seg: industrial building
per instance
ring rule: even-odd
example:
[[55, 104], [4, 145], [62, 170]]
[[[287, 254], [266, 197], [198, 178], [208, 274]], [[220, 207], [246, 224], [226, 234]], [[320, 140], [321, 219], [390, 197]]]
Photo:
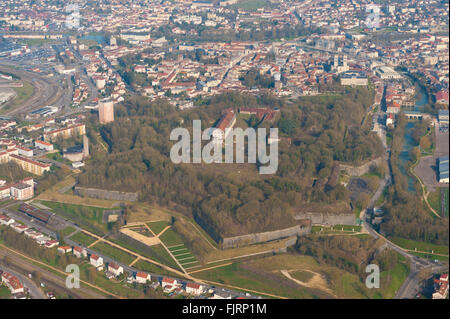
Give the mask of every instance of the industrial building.
[[443, 157], [438, 158], [438, 168], [439, 182], [442, 183], [449, 183], [449, 157], [447, 156]]

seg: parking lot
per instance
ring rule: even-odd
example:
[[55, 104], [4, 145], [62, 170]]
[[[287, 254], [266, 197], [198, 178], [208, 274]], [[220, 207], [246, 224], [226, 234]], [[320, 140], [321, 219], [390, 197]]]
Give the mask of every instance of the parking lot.
[[427, 187], [427, 191], [432, 192], [438, 187], [449, 186], [446, 184], [438, 183], [437, 170], [437, 165], [436, 161], [438, 157], [448, 156], [449, 152], [449, 136], [448, 127], [443, 127], [443, 129], [436, 128], [435, 132], [436, 142], [436, 148], [434, 153], [432, 156], [428, 156], [422, 157], [419, 163], [414, 170], [415, 172], [420, 178]]

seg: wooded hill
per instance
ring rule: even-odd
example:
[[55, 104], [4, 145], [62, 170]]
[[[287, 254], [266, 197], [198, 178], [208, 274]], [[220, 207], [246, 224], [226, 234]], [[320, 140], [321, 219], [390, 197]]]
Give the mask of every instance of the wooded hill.
[[[100, 128], [100, 133], [109, 146], [108, 154], [93, 153], [91, 161], [78, 178], [79, 185], [131, 192], [138, 191], [141, 200], [169, 207], [194, 218], [210, 232], [215, 238], [267, 231], [293, 226], [297, 223], [292, 217], [291, 209], [309, 203], [333, 204], [337, 201], [350, 202], [348, 191], [341, 185], [325, 186], [335, 160], [356, 163], [381, 155], [382, 149], [379, 140], [360, 125], [363, 117], [372, 100], [371, 92], [364, 88], [349, 89], [341, 96], [303, 98], [293, 103], [267, 95], [258, 97], [236, 93], [228, 93], [196, 101], [198, 108], [179, 112], [165, 100], [150, 102], [145, 97], [130, 97], [116, 107], [116, 121]], [[174, 142], [168, 140], [172, 129], [181, 126], [192, 129], [192, 120], [200, 119], [204, 128], [214, 124], [226, 108], [234, 108], [236, 112], [239, 107], [279, 107], [282, 113], [274, 123], [263, 122], [263, 126], [279, 127], [279, 135], [292, 139], [292, 143], [279, 143], [279, 167], [276, 175], [259, 175], [255, 164], [173, 164], [169, 158], [170, 150]], [[96, 127], [96, 117], [92, 115], [89, 129]]]

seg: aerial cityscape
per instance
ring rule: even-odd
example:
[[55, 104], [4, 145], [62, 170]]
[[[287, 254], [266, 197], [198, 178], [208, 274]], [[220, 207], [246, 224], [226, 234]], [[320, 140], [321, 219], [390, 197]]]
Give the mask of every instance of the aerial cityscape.
[[[266, 313], [265, 299], [448, 299], [449, 247], [449, 0], [424, 0], [2, 0], [0, 10], [0, 299], [172, 299], [187, 305], [179, 314]], [[196, 308], [196, 300], [247, 300], [252, 307]]]

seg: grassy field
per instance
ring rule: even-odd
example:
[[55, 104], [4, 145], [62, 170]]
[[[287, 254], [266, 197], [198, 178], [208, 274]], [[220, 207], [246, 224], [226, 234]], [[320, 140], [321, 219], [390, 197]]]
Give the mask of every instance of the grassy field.
[[11, 294], [9, 289], [4, 285], [0, 285], [0, 299], [9, 299], [11, 298]]
[[436, 245], [424, 242], [415, 241], [397, 237], [391, 237], [390, 240], [396, 244], [403, 248], [408, 249], [414, 250], [416, 247], [418, 251], [422, 251], [431, 252], [432, 249], [434, 253], [436, 253], [448, 255], [449, 253], [449, 247], [441, 245]]
[[72, 240], [86, 247], [90, 245], [96, 241], [96, 238], [90, 236], [82, 232], [79, 232], [69, 238], [72, 239]]
[[[440, 187], [442, 188], [438, 188], [433, 192], [431, 192], [428, 196], [428, 201], [431, 207], [441, 216], [449, 217], [448, 216], [448, 209], [449, 201], [448, 203], [449, 195], [449, 188], [447, 187]], [[444, 211], [442, 211], [442, 202], [444, 199]]]
[[401, 286], [408, 275], [409, 271], [409, 268], [403, 256], [399, 256], [401, 262], [396, 265], [392, 271], [381, 271], [380, 276], [380, 289], [383, 289], [383, 296], [374, 295], [374, 297], [381, 297], [385, 299], [390, 299], [394, 298], [397, 291]]
[[320, 226], [312, 226], [312, 233], [320, 233], [325, 234], [334, 233], [339, 234], [345, 233], [360, 232], [361, 230], [361, 226], [345, 225], [336, 225], [331, 228], [332, 227]]
[[141, 296], [142, 292], [131, 288], [127, 286], [122, 283], [115, 282], [110, 280], [105, 277], [103, 272], [99, 272], [95, 270], [95, 276], [94, 280], [88, 280], [87, 271], [94, 268], [89, 264], [85, 263], [80, 266], [80, 276], [82, 280], [85, 280], [97, 285], [114, 294], [129, 298], [136, 298]]
[[64, 237], [71, 234], [72, 233], [76, 230], [74, 227], [69, 226], [69, 227], [64, 228], [61, 232], [61, 235]]
[[444, 198], [445, 202], [444, 206], [446, 207], [445, 216], [448, 217], [449, 217], [449, 187], [446, 187], [444, 191]]
[[71, 161], [70, 161], [62, 156], [59, 152], [55, 152], [53, 153], [47, 154], [46, 157], [50, 159], [54, 160], [67, 165], [71, 165]]
[[231, 6], [233, 7], [231, 8], [245, 9], [243, 10], [250, 11], [255, 11], [259, 8], [269, 7], [270, 6], [270, 2], [267, 0], [243, 0]]
[[194, 268], [195, 267], [200, 265], [199, 261], [197, 259], [192, 252], [190, 252], [188, 248], [183, 244], [182, 244], [169, 248], [168, 248], [179, 263], [186, 269]]
[[0, 108], [0, 113], [1, 115], [2, 111], [7, 111], [12, 109], [22, 104], [26, 101], [33, 95], [34, 89], [32, 85], [29, 82], [23, 81], [23, 87], [21, 87], [13, 88], [17, 95], [14, 99], [9, 102], [1, 109]]
[[157, 235], [165, 228], [171, 224], [167, 221], [158, 221], [156, 222], [150, 222], [146, 223], [153, 232], [156, 236]]
[[233, 263], [233, 264], [206, 271], [196, 273], [195, 276], [202, 279], [225, 284], [241, 287], [242, 290], [249, 289], [290, 298], [303, 298], [328, 297], [317, 290], [301, 287], [297, 284], [285, 278], [280, 274], [258, 273], [246, 268], [244, 263]]
[[77, 223], [82, 225], [85, 229], [90, 231], [100, 236], [104, 235], [108, 230], [107, 225], [102, 223], [102, 219], [104, 208], [100, 208], [91, 206], [87, 206], [70, 204], [56, 202], [46, 201], [41, 201], [41, 203], [50, 208], [57, 214], [67, 218]]
[[[290, 298], [354, 298], [358, 299], [367, 298], [392, 298], [407, 276], [409, 269], [405, 262], [399, 262], [391, 272], [381, 271], [380, 276], [380, 289], [376, 290], [367, 288], [359, 276], [325, 264], [318, 264], [313, 257], [287, 253], [246, 261], [195, 273], [196, 277], [220, 283], [233, 285], [246, 288]], [[301, 286], [283, 276], [280, 271], [288, 268], [292, 277], [310, 285], [310, 287]], [[322, 283], [317, 283], [313, 285], [310, 281], [315, 274], [320, 275], [323, 279]], [[330, 294], [331, 290], [334, 296]]]
[[313, 274], [309, 272], [300, 270], [298, 270], [292, 273], [291, 274], [292, 277], [303, 282], [308, 282], [313, 276]]
[[432, 254], [420, 253], [415, 252], [411, 252], [413, 255], [427, 259], [433, 260], [437, 259], [436, 260], [447, 262], [449, 261], [449, 257], [437, 255]]
[[120, 249], [112, 246], [104, 242], [99, 242], [90, 248], [101, 253], [115, 260], [124, 264], [130, 264], [133, 260], [137, 259], [135, 257]]
[[135, 263], [133, 267], [134, 267], [140, 270], [160, 275], [165, 275], [170, 276], [179, 277], [180, 275], [173, 273], [162, 268], [158, 266], [143, 260], [139, 260], [139, 261]]
[[157, 261], [171, 267], [175, 269], [180, 270], [179, 267], [173, 259], [161, 244], [159, 244], [150, 247], [152, 251], [153, 251], [160, 257], [155, 260]]
[[183, 244], [183, 242], [179, 235], [170, 228], [169, 228], [158, 238], [169, 248], [172, 246]]

